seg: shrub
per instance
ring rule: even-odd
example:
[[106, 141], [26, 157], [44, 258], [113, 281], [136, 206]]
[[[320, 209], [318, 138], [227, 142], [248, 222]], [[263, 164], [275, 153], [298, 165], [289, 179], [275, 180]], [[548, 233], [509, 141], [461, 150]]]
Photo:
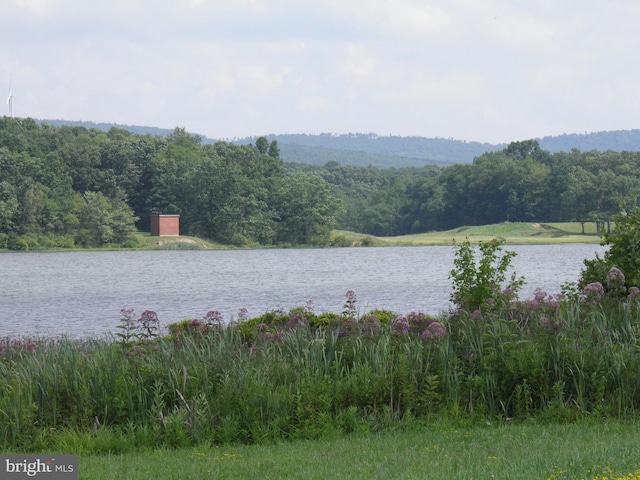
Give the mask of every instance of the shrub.
[[375, 309], [366, 313], [363, 317], [364, 319], [374, 316], [377, 318], [380, 323], [381, 327], [389, 327], [394, 319], [398, 316], [396, 313], [392, 311], [383, 309]]
[[636, 210], [629, 213], [622, 213], [615, 216], [611, 233], [604, 233], [601, 245], [610, 247], [601, 258], [597, 253], [595, 259], [583, 261], [586, 267], [582, 272], [579, 284], [582, 288], [591, 283], [599, 282], [608, 289], [606, 280], [613, 266], [619, 269], [625, 279], [624, 285], [627, 289], [632, 286], [640, 286], [640, 211]]
[[140, 241], [137, 235], [130, 235], [122, 244], [123, 249], [124, 248], [129, 248], [134, 249], [139, 247], [140, 245]]
[[353, 241], [348, 239], [345, 235], [338, 235], [332, 240], [331, 245], [331, 246], [338, 247], [351, 247], [353, 243]]
[[515, 271], [504, 291], [501, 286], [504, 281], [512, 258], [517, 254], [512, 251], [502, 252], [502, 247], [505, 243], [505, 239], [499, 238], [486, 242], [479, 242], [479, 259], [476, 263], [476, 252], [468, 238], [456, 247], [454, 266], [449, 277], [452, 281], [452, 289], [451, 300], [460, 309], [468, 312], [481, 311], [494, 311], [517, 298], [517, 293], [524, 284], [524, 277], [517, 278]]

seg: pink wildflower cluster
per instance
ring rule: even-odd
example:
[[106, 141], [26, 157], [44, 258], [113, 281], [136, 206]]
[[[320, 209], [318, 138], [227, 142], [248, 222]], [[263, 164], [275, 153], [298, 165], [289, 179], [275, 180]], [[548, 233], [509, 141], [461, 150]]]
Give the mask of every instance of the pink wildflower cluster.
[[599, 282], [594, 282], [586, 285], [583, 291], [582, 300], [588, 305], [596, 306], [600, 303], [604, 297], [604, 289], [603, 285]]
[[408, 335], [410, 329], [410, 325], [408, 319], [404, 316], [400, 315], [395, 318], [392, 323], [391, 328], [392, 333], [399, 336], [404, 336]]
[[224, 325], [223, 315], [218, 310], [211, 310], [206, 313], [202, 319], [191, 319], [186, 325], [186, 330], [191, 333], [205, 334], [212, 331], [219, 331]]
[[434, 321], [434, 318], [421, 312], [411, 312], [406, 316], [409, 323], [412, 331], [421, 332], [426, 328]]
[[625, 285], [626, 281], [624, 274], [621, 270], [614, 266], [610, 270], [607, 275], [605, 280], [607, 287], [608, 292], [612, 295], [616, 296], [623, 295], [627, 290]]
[[356, 317], [357, 309], [357, 298], [355, 292], [349, 289], [346, 294], [346, 299], [343, 308], [343, 317], [348, 318], [354, 319]]
[[206, 326], [210, 328], [217, 327], [222, 327], [224, 323], [224, 319], [222, 313], [216, 310], [211, 310], [206, 313], [203, 318], [203, 322]]
[[526, 301], [525, 303], [527, 310], [534, 311], [538, 311], [543, 310], [552, 312], [556, 311], [560, 303], [564, 298], [563, 294], [558, 294], [552, 295], [541, 289], [537, 288], [534, 293], [534, 297]]
[[634, 286], [629, 288], [629, 292], [627, 296], [627, 301], [632, 304], [638, 306], [636, 305], [640, 305], [640, 289]]
[[504, 289], [503, 289], [500, 295], [501, 302], [506, 305], [512, 304], [518, 300], [518, 297], [517, 290], [513, 288], [509, 287], [508, 287]]
[[364, 321], [362, 326], [362, 330], [365, 335], [375, 336], [379, 333], [381, 329], [381, 325], [380, 321], [376, 315], [369, 315]]
[[427, 341], [443, 338], [447, 336], [447, 331], [445, 327], [441, 324], [437, 322], [432, 322], [422, 334], [421, 336], [422, 340]]
[[149, 310], [145, 310], [136, 321], [135, 318], [134, 309], [120, 309], [121, 318], [119, 328], [121, 332], [115, 335], [121, 338], [124, 343], [140, 339], [149, 340], [158, 336], [159, 332], [159, 320], [156, 312]]
[[284, 333], [283, 331], [279, 331], [274, 333], [268, 332], [265, 333], [265, 338], [267, 341], [271, 341], [280, 342], [284, 340]]
[[140, 334], [141, 338], [146, 339], [150, 339], [158, 335], [159, 327], [159, 320], [156, 312], [149, 310], [145, 310], [141, 315], [138, 320], [138, 328], [141, 332]]

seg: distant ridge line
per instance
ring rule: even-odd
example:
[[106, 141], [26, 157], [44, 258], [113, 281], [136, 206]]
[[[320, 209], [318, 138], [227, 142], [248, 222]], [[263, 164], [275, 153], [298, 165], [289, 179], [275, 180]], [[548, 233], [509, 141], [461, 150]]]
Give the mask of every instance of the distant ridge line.
[[[434, 165], [445, 166], [458, 163], [471, 163], [473, 159], [487, 152], [503, 150], [508, 144], [493, 144], [436, 137], [402, 136], [381, 136], [374, 133], [355, 133], [341, 134], [323, 133], [319, 134], [267, 134], [229, 139], [225, 138], [213, 139], [200, 134], [203, 144], [226, 141], [238, 144], [254, 144], [258, 136], [266, 136], [270, 141], [276, 140], [280, 150], [280, 156], [284, 161], [322, 165], [331, 161], [343, 164], [365, 166], [369, 165], [382, 168], [395, 167]], [[551, 136], [537, 138], [542, 148], [553, 153], [575, 149], [582, 151], [598, 150], [603, 151], [640, 151], [640, 129], [634, 129]], [[81, 121], [53, 120], [36, 120], [36, 122], [56, 126], [79, 126], [107, 131], [114, 127], [129, 131], [135, 134], [166, 136], [173, 133], [174, 129]]]

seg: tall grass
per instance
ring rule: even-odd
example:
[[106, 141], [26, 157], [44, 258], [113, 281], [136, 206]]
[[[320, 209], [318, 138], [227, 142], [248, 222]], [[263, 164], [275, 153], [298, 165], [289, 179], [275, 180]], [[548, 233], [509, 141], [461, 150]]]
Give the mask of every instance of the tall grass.
[[120, 451], [143, 446], [179, 447], [209, 443], [268, 443], [286, 439], [310, 439], [338, 433], [386, 431], [399, 426], [427, 424], [437, 418], [460, 423], [523, 421], [573, 422], [589, 418], [623, 418], [637, 414], [640, 407], [640, 310], [636, 303], [620, 301], [594, 305], [577, 300], [554, 303], [539, 294], [534, 301], [524, 302], [487, 315], [460, 313], [438, 319], [417, 313], [397, 317], [382, 310], [357, 317], [352, 310], [340, 315], [316, 315], [301, 308], [286, 314], [273, 312], [226, 327], [195, 320], [174, 326], [171, 335], [140, 340], [128, 338], [3, 340], [0, 349], [0, 448], [5, 451], [65, 450], [74, 452]]

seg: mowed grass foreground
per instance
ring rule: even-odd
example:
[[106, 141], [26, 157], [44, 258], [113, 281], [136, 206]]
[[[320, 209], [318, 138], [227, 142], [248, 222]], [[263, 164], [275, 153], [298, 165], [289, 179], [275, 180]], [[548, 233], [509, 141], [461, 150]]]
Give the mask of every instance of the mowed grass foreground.
[[168, 479], [199, 480], [204, 478], [237, 479], [347, 479], [351, 480], [392, 479], [547, 479], [551, 480], [570, 479], [640, 479], [640, 444], [637, 440], [640, 424], [636, 421], [625, 422], [607, 421], [582, 424], [557, 424], [541, 425], [531, 424], [465, 427], [454, 427], [436, 423], [420, 429], [412, 428], [376, 434], [355, 434], [315, 440], [282, 442], [268, 445], [203, 445], [198, 447], [175, 449], [151, 449], [134, 453], [80, 456], [80, 478], [100, 480], [117, 478], [138, 479]]

